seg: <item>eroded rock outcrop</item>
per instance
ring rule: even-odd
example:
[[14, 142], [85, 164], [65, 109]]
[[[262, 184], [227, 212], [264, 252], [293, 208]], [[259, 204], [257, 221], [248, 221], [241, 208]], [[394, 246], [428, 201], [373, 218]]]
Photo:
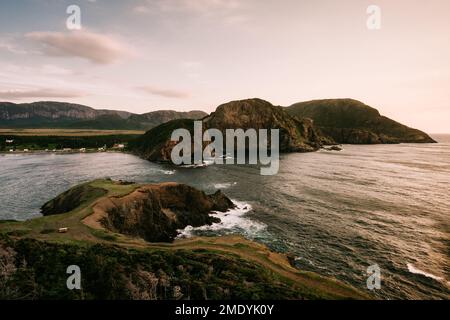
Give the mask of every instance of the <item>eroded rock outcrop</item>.
[[203, 119], [205, 128], [215, 128], [220, 130], [225, 133], [225, 129], [241, 129], [245, 130], [250, 129], [280, 129], [280, 152], [304, 152], [315, 151], [321, 146], [324, 141], [316, 131], [313, 126], [313, 122], [309, 119], [293, 117], [286, 113], [283, 107], [275, 106], [268, 102], [261, 99], [249, 99], [245, 100], [234, 101], [221, 105], [209, 116]]
[[126, 196], [117, 198], [111, 197], [103, 199], [94, 206], [94, 213], [102, 226], [112, 231], [128, 235], [139, 237], [151, 242], [170, 242], [177, 236], [177, 230], [184, 228], [189, 225], [196, 227], [221, 221], [217, 218], [209, 214], [214, 211], [224, 212], [235, 206], [220, 190], [212, 195], [208, 195], [201, 191], [187, 185], [175, 183], [163, 183], [142, 186]]

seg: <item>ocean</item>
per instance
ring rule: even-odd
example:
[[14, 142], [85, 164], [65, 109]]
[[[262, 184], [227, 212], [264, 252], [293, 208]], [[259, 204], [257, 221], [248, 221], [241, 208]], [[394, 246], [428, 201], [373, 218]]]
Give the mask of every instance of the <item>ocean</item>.
[[180, 236], [238, 234], [265, 244], [274, 250], [292, 255], [298, 268], [337, 278], [362, 290], [366, 290], [367, 267], [378, 264], [381, 271], [381, 289], [370, 291], [375, 297], [385, 299], [450, 299], [450, 135], [434, 136], [441, 143], [435, 144], [366, 145], [344, 145], [342, 151], [320, 151], [312, 153], [281, 155], [280, 172], [274, 176], [261, 176], [258, 167], [241, 165], [213, 165], [202, 168], [181, 168], [151, 163], [129, 154], [115, 153], [71, 154], [64, 155], [48, 154], [0, 154], [0, 219], [24, 220], [40, 216], [40, 206], [60, 193], [81, 182], [105, 177], [145, 183], [172, 181], [186, 183], [210, 193], [220, 189], [237, 204], [237, 208], [219, 216], [223, 222], [210, 226], [180, 230]]

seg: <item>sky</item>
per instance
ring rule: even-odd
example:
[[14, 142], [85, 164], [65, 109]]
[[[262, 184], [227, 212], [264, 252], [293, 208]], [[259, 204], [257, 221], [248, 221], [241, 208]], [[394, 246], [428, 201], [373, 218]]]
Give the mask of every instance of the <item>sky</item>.
[[[383, 114], [407, 125], [432, 133], [450, 133], [450, 0], [409, 1], [399, 0], [317, 0], [313, 1], [293, 0], [33, 0], [8, 1], [0, 0], [0, 101], [25, 102], [52, 100], [84, 104], [98, 109], [105, 108], [141, 113], [164, 109], [213, 111], [218, 105], [233, 100], [258, 97], [283, 106], [306, 100], [332, 98], [354, 98], [376, 108]], [[67, 7], [74, 4], [80, 8], [81, 30], [67, 29]], [[366, 22], [374, 16], [366, 11], [371, 4], [380, 8], [379, 29], [369, 29]]]

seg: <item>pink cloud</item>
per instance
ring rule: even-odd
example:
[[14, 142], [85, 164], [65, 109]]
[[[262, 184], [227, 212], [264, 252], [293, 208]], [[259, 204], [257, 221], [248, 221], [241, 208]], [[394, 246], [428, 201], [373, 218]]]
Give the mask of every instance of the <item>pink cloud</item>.
[[83, 31], [59, 32], [32, 32], [25, 35], [25, 37], [39, 44], [42, 53], [54, 56], [71, 57], [76, 57], [83, 58], [97, 64], [110, 64], [118, 61], [130, 55], [130, 50], [122, 43], [112, 37], [100, 34], [82, 30]]
[[168, 98], [185, 99], [190, 97], [190, 94], [186, 92], [176, 90], [168, 89], [161, 88], [152, 86], [143, 86], [137, 88], [150, 94]]
[[28, 98], [75, 98], [84, 96], [85, 94], [79, 91], [71, 90], [67, 90], [53, 89], [41, 88], [43, 89], [23, 90], [12, 90], [0, 91], [0, 99], [14, 100]]

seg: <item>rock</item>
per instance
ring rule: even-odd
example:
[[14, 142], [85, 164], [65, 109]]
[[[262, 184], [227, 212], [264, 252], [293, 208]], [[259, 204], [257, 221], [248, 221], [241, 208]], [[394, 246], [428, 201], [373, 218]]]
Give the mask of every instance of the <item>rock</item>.
[[329, 147], [324, 147], [325, 150], [330, 151], [342, 151], [342, 148], [340, 146], [334, 145]]
[[221, 190], [219, 190], [213, 194], [209, 196], [215, 204], [216, 211], [219, 211], [224, 212], [231, 208], [235, 207], [234, 206], [233, 202], [227, 197], [223, 194]]

